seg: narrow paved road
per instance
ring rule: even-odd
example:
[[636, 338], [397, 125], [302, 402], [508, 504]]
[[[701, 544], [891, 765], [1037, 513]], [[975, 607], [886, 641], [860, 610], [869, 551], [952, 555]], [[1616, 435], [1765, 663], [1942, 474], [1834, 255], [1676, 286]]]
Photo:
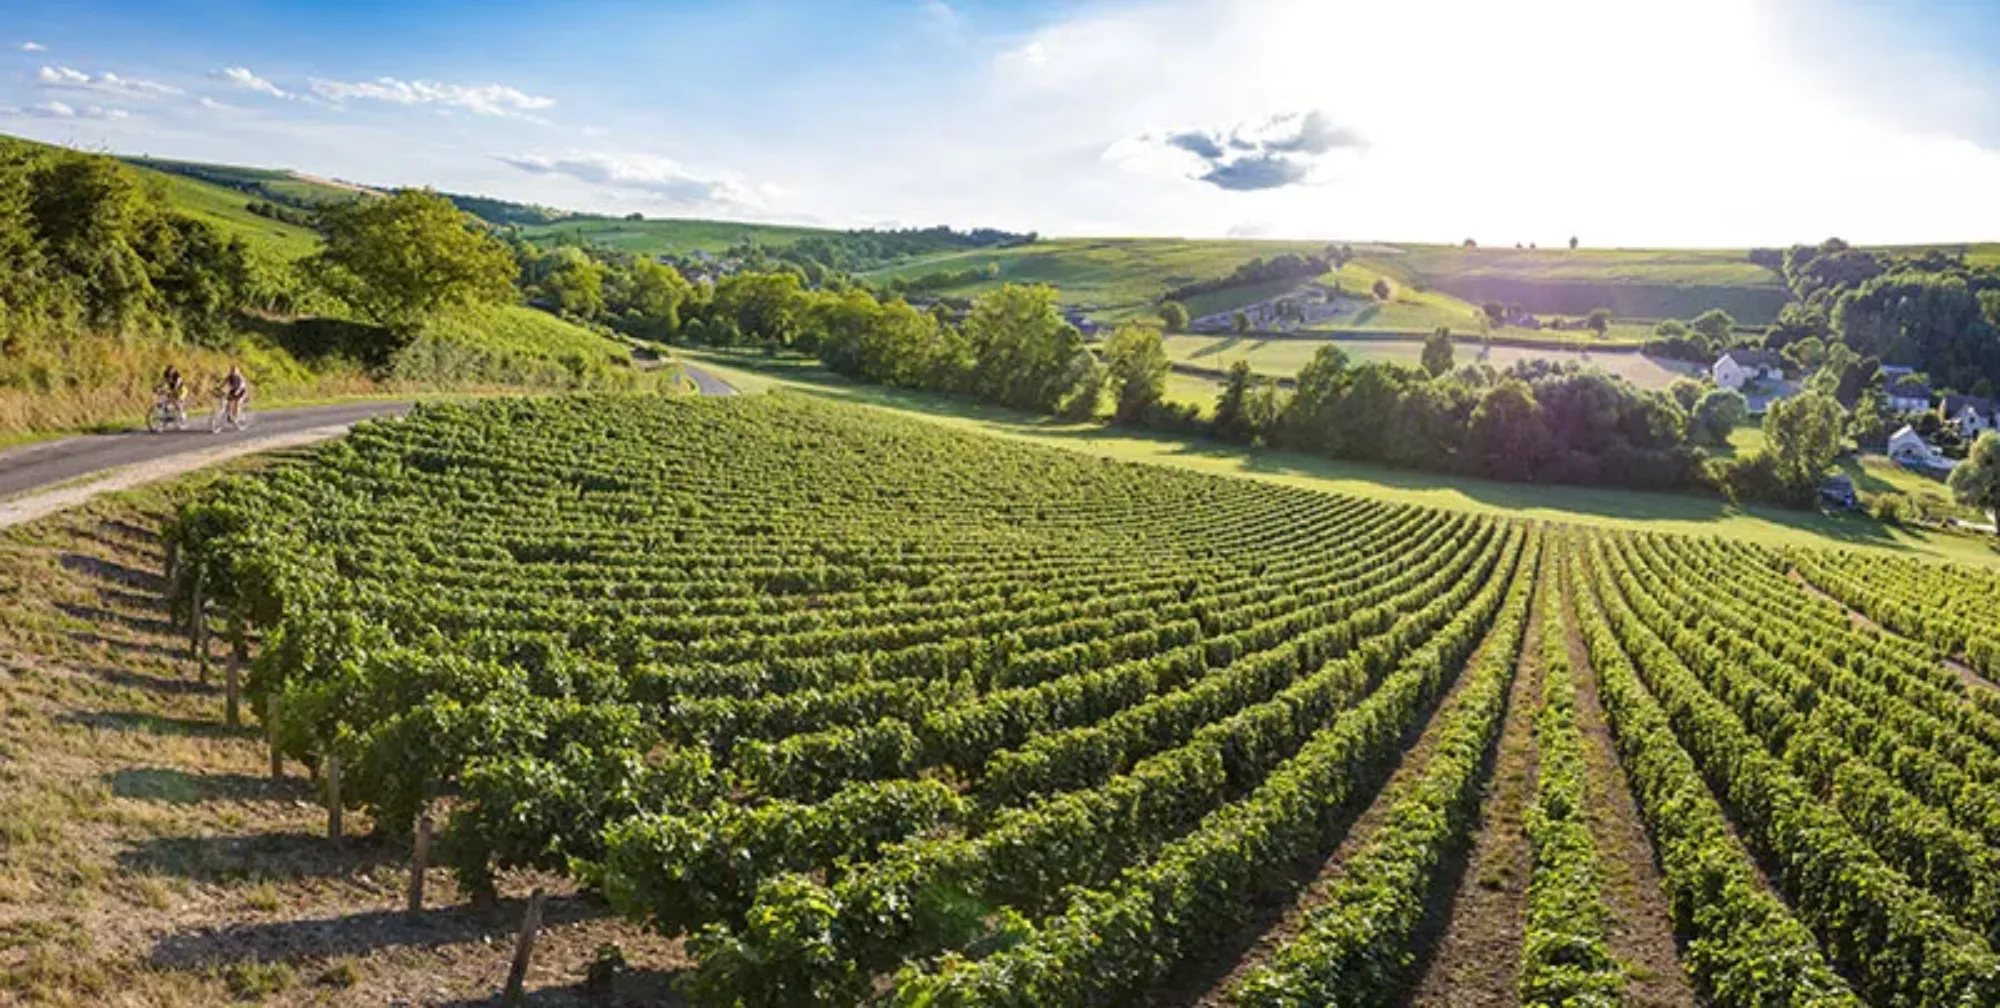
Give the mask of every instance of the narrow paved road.
[[701, 395], [712, 396], [724, 396], [737, 394], [735, 389], [715, 376], [695, 366], [683, 363], [683, 370], [696, 384]]
[[345, 426], [368, 418], [403, 415], [412, 407], [409, 401], [371, 401], [366, 402], [252, 413], [252, 423], [246, 430], [209, 433], [207, 412], [192, 413], [188, 430], [151, 434], [143, 431], [73, 437], [0, 452], [0, 499], [84, 477], [97, 472], [241, 442], [261, 440], [318, 428]]
[[[115, 434], [77, 436], [0, 452], [0, 500], [118, 468], [231, 445], [279, 439], [302, 432], [344, 427], [369, 418], [405, 415], [412, 402], [386, 400], [253, 413], [251, 426], [245, 431], [209, 433], [207, 412], [191, 414], [189, 430], [152, 434], [141, 431]], [[690, 365], [684, 368], [703, 396], [736, 395], [736, 390], [712, 374]]]

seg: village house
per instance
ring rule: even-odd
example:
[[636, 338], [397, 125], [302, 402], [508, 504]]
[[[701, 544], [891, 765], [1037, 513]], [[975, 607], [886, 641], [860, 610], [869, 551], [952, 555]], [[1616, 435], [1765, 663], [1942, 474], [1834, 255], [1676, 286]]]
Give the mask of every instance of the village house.
[[2000, 426], [2000, 417], [1996, 417], [1996, 407], [1994, 401], [1983, 397], [1960, 395], [1945, 395], [1938, 410], [1941, 418], [1954, 427], [1961, 436], [1969, 440], [1983, 432]]
[[1887, 454], [1894, 461], [1906, 467], [1934, 472], [1947, 472], [1955, 465], [1951, 460], [1944, 458], [1937, 448], [1924, 439], [1912, 426], [1906, 424], [1891, 435], [1887, 444]]
[[1733, 349], [1721, 355], [1711, 368], [1712, 377], [1718, 387], [1740, 390], [1746, 383], [1763, 380], [1782, 380], [1782, 359], [1775, 353], [1760, 349]]
[[1933, 390], [1927, 385], [1913, 377], [1905, 376], [1893, 381], [1886, 389], [1885, 398], [1890, 409], [1901, 413], [1920, 412], [1930, 408]]

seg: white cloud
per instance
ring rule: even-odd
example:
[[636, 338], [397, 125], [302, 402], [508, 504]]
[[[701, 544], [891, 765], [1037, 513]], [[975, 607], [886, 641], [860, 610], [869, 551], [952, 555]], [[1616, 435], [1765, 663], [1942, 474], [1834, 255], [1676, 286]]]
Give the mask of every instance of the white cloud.
[[592, 185], [640, 193], [679, 207], [715, 206], [724, 208], [757, 209], [764, 207], [766, 196], [782, 196], [787, 190], [771, 185], [753, 186], [729, 173], [699, 173], [665, 157], [601, 152], [571, 152], [556, 156], [533, 154], [497, 156], [499, 161], [535, 175], [564, 177]]
[[36, 80], [45, 87], [85, 90], [131, 97], [156, 97], [185, 94], [180, 88], [149, 81], [125, 77], [109, 71], [95, 75], [64, 66], [42, 65], [36, 75]]
[[47, 47], [39, 42], [31, 41], [24, 41], [19, 44], [18, 48], [24, 52], [40, 52], [45, 51]]
[[278, 98], [286, 98], [291, 97], [290, 93], [280, 88], [268, 80], [257, 75], [246, 67], [236, 66], [219, 70], [210, 76], [224, 81], [239, 89], [260, 93]]
[[337, 104], [352, 99], [381, 101], [404, 105], [437, 105], [459, 108], [481, 115], [516, 116], [549, 108], [555, 104], [553, 99], [528, 94], [512, 87], [498, 84], [470, 85], [446, 84], [428, 81], [406, 81], [384, 77], [373, 81], [345, 82], [316, 79], [311, 80], [311, 91], [320, 98]]
[[128, 118], [129, 114], [126, 110], [92, 105], [78, 107], [59, 101], [52, 100], [10, 110], [17, 114], [49, 119], [77, 119], [116, 120]]
[[199, 98], [199, 104], [202, 108], [214, 111], [230, 111], [235, 109], [235, 107], [206, 96]]

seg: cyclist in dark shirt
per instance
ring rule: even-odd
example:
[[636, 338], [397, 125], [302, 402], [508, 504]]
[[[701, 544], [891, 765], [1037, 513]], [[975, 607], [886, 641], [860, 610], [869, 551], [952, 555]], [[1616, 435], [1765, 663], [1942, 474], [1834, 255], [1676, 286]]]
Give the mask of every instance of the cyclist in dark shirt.
[[222, 384], [226, 418], [232, 423], [239, 423], [241, 410], [249, 395], [250, 385], [238, 366], [232, 365]]

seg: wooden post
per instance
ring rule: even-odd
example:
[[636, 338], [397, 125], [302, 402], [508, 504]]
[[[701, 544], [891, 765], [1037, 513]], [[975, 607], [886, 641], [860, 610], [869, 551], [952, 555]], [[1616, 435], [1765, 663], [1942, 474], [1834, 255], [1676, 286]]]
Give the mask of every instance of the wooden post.
[[170, 538], [165, 541], [163, 569], [163, 579], [170, 587], [178, 571], [179, 552], [180, 548], [178, 538]]
[[276, 717], [278, 706], [277, 694], [273, 692], [267, 696], [265, 707], [265, 722], [266, 734], [269, 745], [270, 777], [274, 781], [283, 779], [283, 760], [276, 735]]
[[340, 790], [340, 763], [337, 754], [330, 754], [326, 757], [327, 781], [328, 833], [330, 838], [337, 843], [343, 837], [342, 818], [342, 808]]
[[415, 829], [407, 910], [408, 914], [414, 918], [419, 916], [423, 909], [423, 893], [432, 826], [429, 814], [424, 814], [418, 818]]
[[240, 671], [247, 651], [247, 641], [242, 617], [231, 615], [230, 624], [231, 649], [226, 668], [226, 701], [225, 722], [231, 728], [240, 727], [239, 694]]
[[191, 615], [190, 619], [191, 651], [197, 666], [200, 682], [206, 684], [208, 680], [208, 661], [206, 631], [205, 593], [202, 581], [198, 573], [192, 591]]
[[545, 897], [544, 889], [537, 887], [532, 892], [525, 911], [502, 1001], [504, 1006], [520, 1006], [524, 1000], [524, 982], [537, 932], [540, 925]]

